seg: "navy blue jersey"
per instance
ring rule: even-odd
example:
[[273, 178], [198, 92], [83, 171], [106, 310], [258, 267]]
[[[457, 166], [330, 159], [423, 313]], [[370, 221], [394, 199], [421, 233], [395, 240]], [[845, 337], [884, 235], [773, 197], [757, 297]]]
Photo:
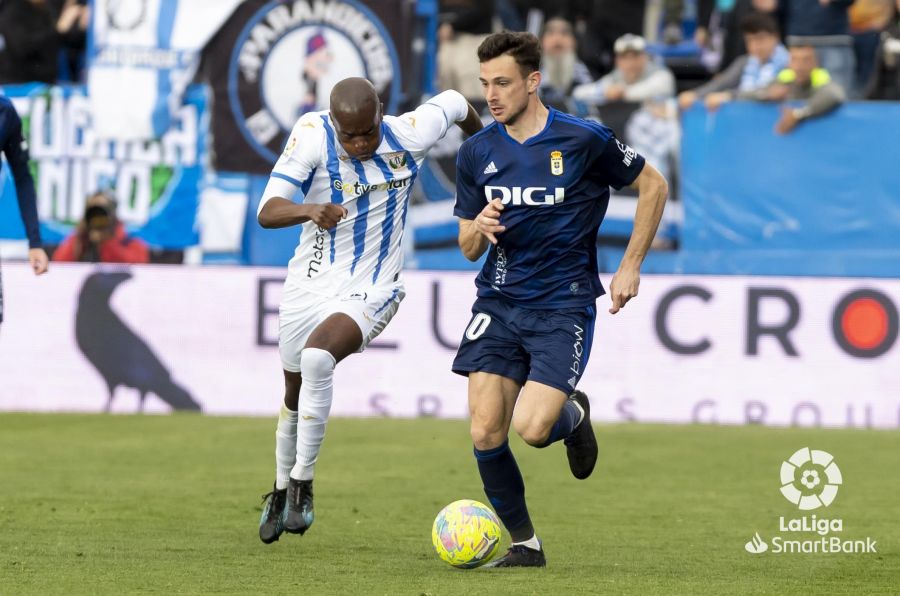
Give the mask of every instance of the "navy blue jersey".
[[454, 215], [472, 221], [491, 199], [500, 198], [504, 204], [499, 223], [507, 228], [497, 236], [498, 244], [490, 246], [486, 262], [476, 280], [479, 297], [504, 299], [523, 307], [535, 309], [550, 309], [588, 306], [604, 293], [598, 274], [596, 236], [608, 205], [610, 185], [618, 189], [633, 183], [645, 164], [644, 158], [616, 139], [612, 131], [601, 124], [572, 116], [550, 108], [545, 129], [522, 144], [511, 138], [503, 126], [495, 122], [464, 142], [457, 156], [457, 196]]
[[6, 157], [11, 170], [17, 193], [19, 207], [30, 248], [40, 247], [41, 243], [35, 196], [34, 183], [28, 165], [28, 155], [27, 148], [22, 135], [22, 123], [12, 104], [7, 98], [0, 96], [0, 150]]

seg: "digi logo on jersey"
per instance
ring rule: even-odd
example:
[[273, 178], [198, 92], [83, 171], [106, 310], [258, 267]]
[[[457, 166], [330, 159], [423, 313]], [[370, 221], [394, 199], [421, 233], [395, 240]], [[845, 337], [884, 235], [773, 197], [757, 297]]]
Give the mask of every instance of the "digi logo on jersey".
[[552, 189], [552, 194], [544, 194], [549, 190], [545, 187], [507, 187], [486, 185], [484, 189], [485, 197], [488, 203], [497, 198], [501, 199], [502, 204], [507, 205], [519, 206], [524, 205], [529, 206], [552, 205], [563, 203], [565, 197], [565, 188], [559, 186]]
[[370, 9], [355, 0], [299, 0], [294, 2], [273, 1], [265, 5], [249, 19], [234, 47], [229, 69], [230, 107], [239, 128], [249, 144], [265, 159], [274, 162], [297, 119], [304, 113], [326, 109], [331, 90], [336, 83], [347, 77], [364, 77], [373, 82], [388, 114], [395, 111], [399, 95], [399, 64], [396, 49], [383, 24]]

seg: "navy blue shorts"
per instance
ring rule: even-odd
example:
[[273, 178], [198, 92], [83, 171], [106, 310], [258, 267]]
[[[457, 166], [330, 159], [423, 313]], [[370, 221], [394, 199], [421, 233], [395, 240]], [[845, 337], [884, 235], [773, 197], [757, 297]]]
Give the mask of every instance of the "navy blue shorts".
[[496, 299], [484, 299], [478, 298], [472, 308], [473, 317], [467, 327], [452, 367], [453, 372], [465, 376], [472, 372], [488, 372], [512, 379], [522, 385], [529, 380], [556, 388], [568, 394], [575, 388], [587, 365], [591, 348], [596, 311], [594, 305], [572, 309], [546, 310], [527, 309]]

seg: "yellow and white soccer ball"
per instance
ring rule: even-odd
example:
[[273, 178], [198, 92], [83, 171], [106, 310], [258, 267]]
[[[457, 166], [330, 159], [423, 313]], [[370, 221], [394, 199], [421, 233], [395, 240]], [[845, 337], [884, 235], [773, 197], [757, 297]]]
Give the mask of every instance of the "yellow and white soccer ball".
[[487, 562], [496, 555], [499, 548], [501, 533], [500, 522], [492, 510], [482, 503], [467, 499], [453, 502], [442, 509], [435, 519], [432, 530], [432, 540], [435, 551], [442, 560], [457, 568], [466, 569], [477, 567]]

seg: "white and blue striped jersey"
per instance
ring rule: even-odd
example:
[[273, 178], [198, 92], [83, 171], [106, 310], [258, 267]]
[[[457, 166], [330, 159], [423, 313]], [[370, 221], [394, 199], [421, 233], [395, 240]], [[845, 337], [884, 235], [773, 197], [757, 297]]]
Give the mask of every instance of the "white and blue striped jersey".
[[453, 123], [464, 119], [468, 112], [468, 103], [457, 91], [445, 91], [414, 110], [397, 117], [384, 116], [381, 128], [381, 142], [373, 157], [363, 161], [352, 158], [346, 153], [338, 140], [328, 111], [307, 113], [298, 120], [282, 154], [273, 169], [259, 211], [268, 199], [277, 196], [307, 203], [335, 203], [345, 207], [349, 214], [334, 228], [326, 231], [310, 221], [302, 224], [298, 247], [289, 263], [285, 295], [294, 290], [333, 296], [352, 292], [368, 286], [393, 283], [399, 279], [404, 257], [400, 248], [412, 185], [428, 151], [447, 131]]

